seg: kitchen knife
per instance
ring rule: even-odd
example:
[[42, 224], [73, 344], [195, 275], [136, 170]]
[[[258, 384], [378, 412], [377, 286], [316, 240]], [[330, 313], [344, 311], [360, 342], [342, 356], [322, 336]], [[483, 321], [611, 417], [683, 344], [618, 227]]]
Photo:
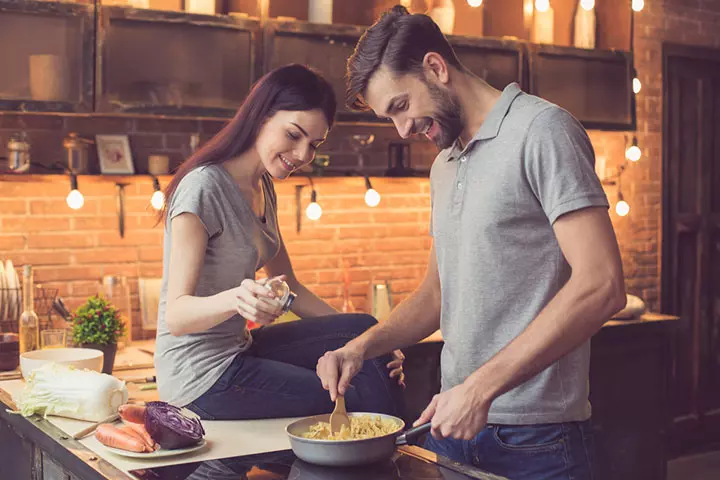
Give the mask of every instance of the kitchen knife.
[[470, 478], [481, 480], [508, 480], [507, 478], [482, 471], [474, 467], [454, 461], [446, 457], [438, 455], [435, 453], [416, 446], [401, 446], [397, 449], [407, 455], [423, 460], [464, 475]]

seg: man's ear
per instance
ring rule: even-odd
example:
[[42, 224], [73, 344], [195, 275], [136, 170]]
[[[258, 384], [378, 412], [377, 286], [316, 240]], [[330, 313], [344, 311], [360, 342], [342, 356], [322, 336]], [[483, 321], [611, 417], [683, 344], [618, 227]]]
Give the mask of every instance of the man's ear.
[[423, 59], [423, 67], [426, 77], [430, 80], [434, 80], [439, 83], [446, 84], [449, 82], [449, 68], [447, 63], [441, 55], [435, 52], [428, 52]]

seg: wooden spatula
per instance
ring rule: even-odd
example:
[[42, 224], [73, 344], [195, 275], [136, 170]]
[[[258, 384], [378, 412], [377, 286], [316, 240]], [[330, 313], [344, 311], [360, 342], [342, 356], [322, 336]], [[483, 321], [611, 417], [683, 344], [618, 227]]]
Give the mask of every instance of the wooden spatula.
[[343, 425], [345, 425], [348, 430], [350, 430], [350, 420], [347, 414], [346, 409], [344, 397], [345, 396], [339, 395], [336, 398], [335, 408], [330, 417], [330, 428], [331, 432], [335, 434], [340, 432]]

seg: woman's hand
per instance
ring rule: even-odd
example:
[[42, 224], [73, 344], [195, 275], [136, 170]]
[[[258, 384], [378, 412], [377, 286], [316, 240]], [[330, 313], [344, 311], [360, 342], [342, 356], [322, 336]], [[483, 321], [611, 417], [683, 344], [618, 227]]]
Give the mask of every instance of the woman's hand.
[[282, 308], [274, 293], [264, 286], [266, 279], [256, 281], [251, 279], [246, 279], [241, 282], [240, 286], [230, 290], [234, 307], [238, 314], [247, 320], [251, 321], [260, 325], [268, 325], [275, 321], [282, 313]]
[[396, 350], [392, 352], [393, 360], [387, 364], [387, 368], [391, 370], [389, 376], [393, 378], [397, 377], [398, 384], [404, 388], [406, 387], [405, 380], [405, 375], [403, 369], [403, 362], [405, 358], [404, 354], [400, 350]]

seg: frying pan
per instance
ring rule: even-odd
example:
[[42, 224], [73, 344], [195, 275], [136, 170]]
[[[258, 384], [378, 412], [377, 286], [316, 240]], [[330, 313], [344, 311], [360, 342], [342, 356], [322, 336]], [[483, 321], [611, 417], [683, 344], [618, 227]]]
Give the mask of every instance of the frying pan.
[[286, 427], [292, 449], [296, 456], [306, 462], [317, 465], [328, 466], [352, 466], [369, 464], [384, 460], [392, 456], [396, 446], [412, 443], [422, 435], [430, 431], [431, 424], [427, 423], [403, 432], [405, 424], [400, 418], [388, 415], [373, 413], [354, 412], [347, 415], [351, 417], [366, 416], [380, 417], [384, 420], [391, 420], [398, 424], [398, 430], [389, 434], [373, 438], [354, 440], [322, 440], [306, 438], [302, 436], [310, 430], [310, 426], [320, 422], [329, 422], [330, 413], [297, 420]]

